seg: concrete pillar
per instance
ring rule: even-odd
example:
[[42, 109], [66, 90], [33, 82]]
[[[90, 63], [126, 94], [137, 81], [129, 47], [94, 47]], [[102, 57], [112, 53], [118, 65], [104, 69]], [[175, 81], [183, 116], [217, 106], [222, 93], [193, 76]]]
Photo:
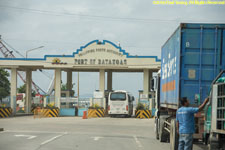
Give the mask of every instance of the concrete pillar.
[[30, 113], [31, 111], [31, 107], [32, 93], [32, 72], [31, 70], [27, 70], [26, 73], [26, 97], [25, 95], [26, 99], [25, 103], [26, 113]]
[[60, 108], [60, 104], [61, 92], [61, 69], [55, 69], [55, 106], [59, 108]]
[[105, 88], [105, 70], [104, 69], [100, 69], [99, 74], [100, 72], [99, 79], [99, 91], [103, 92], [104, 94]]
[[47, 105], [47, 99], [48, 98], [44, 97], [44, 103], [43, 104], [45, 108]]
[[143, 80], [143, 94], [148, 94], [149, 92], [149, 81], [150, 83], [149, 78], [149, 70], [148, 69], [144, 69]]
[[108, 71], [107, 74], [107, 89], [108, 91], [112, 91], [112, 71]]
[[16, 68], [12, 68], [11, 71], [11, 90], [10, 95], [11, 99], [10, 102], [10, 106], [13, 110], [13, 114], [17, 113], [16, 112], [16, 102], [17, 88], [17, 70]]
[[153, 103], [152, 100], [154, 99], [151, 98], [149, 99], [150, 90], [151, 86], [152, 72], [147, 69], [144, 69], [144, 73], [143, 88], [143, 94], [147, 96], [147, 100], [149, 101], [149, 107], [151, 111], [153, 107]]
[[149, 70], [148, 69], [144, 69], [143, 76], [143, 93], [144, 97], [143, 95], [142, 98], [143, 100], [147, 100], [150, 105], [149, 98]]
[[67, 72], [67, 90], [72, 90], [72, 71], [70, 70], [68, 71]]

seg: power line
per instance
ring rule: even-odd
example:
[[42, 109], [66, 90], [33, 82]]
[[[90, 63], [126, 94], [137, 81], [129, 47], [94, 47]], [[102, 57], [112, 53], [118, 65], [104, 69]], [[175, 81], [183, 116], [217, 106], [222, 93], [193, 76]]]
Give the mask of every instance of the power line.
[[198, 21], [193, 20], [189, 20], [171, 19], [157, 19], [141, 18], [129, 17], [131, 18], [125, 17], [120, 17], [104, 16], [96, 15], [84, 14], [72, 13], [60, 12], [44, 10], [28, 8], [17, 7], [4, 5], [0, 5], [1, 8], [7, 8], [17, 10], [21, 10], [26, 12], [27, 11], [33, 13], [45, 14], [49, 15], [60, 16], [66, 16], [73, 17], [75, 16], [80, 17], [84, 17], [88, 19], [104, 19], [116, 21], [127, 21], [144, 22], [148, 23], [151, 22], [183, 22], [189, 21], [187, 22], [210, 22], [215, 21], [219, 22], [223, 20], [211, 20], [213, 19], [207, 20], [196, 20]]
[[0, 5], [0, 7], [4, 8], [8, 8], [16, 10], [28, 11], [34, 13], [38, 13], [51, 15], [62, 16], [60, 15], [65, 16], [71, 16], [86, 17], [94, 19], [107, 19], [116, 20], [129, 21], [146, 22], [175, 22], [179, 20], [172, 20], [166, 19], [168, 20], [162, 19], [153, 19], [139, 18], [129, 17], [131, 18], [123, 17], [117, 17], [107, 16], [93, 15], [85, 14], [69, 13], [61, 12], [51, 11], [35, 9], [28, 8], [16, 7], [4, 5]]

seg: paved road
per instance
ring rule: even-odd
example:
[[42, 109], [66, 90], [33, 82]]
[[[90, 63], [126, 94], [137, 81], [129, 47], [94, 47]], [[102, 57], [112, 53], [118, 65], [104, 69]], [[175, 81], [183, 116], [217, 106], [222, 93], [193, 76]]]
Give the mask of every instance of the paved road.
[[[0, 128], [3, 127], [5, 131], [0, 133], [0, 150], [151, 150], [169, 150], [169, 143], [161, 143], [155, 139], [154, 130], [154, 119], [149, 119], [121, 118], [107, 118], [85, 119], [72, 117], [50, 118], [38, 118], [34, 119], [31, 115], [26, 117], [18, 117], [14, 118], [0, 119]], [[193, 150], [201, 150], [203, 149], [195, 145]]]

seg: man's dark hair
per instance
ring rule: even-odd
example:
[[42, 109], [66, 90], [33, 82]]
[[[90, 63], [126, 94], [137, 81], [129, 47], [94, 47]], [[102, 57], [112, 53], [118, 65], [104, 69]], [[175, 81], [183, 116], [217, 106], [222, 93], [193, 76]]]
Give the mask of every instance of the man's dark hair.
[[180, 102], [183, 107], [187, 101], [187, 97], [182, 97], [184, 98], [181, 98]]

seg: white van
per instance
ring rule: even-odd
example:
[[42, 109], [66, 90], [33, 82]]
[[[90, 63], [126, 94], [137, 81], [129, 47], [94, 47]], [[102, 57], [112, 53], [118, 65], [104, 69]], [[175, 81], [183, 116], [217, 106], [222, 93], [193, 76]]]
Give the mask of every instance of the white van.
[[128, 117], [132, 116], [133, 112], [133, 105], [134, 97], [126, 91], [118, 90], [109, 93], [108, 102], [108, 113], [110, 117], [118, 115], [125, 115], [126, 117], [130, 116]]

